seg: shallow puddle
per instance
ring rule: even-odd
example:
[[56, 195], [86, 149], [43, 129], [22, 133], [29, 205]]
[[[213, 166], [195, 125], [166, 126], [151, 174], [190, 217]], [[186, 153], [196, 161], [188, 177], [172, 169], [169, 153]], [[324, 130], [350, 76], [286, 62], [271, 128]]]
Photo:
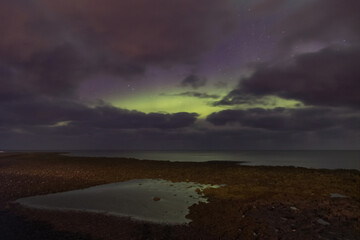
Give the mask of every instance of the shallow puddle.
[[198, 192], [208, 187], [216, 188], [221, 186], [215, 185], [200, 184], [189, 182], [181, 182], [175, 183], [163, 180], [145, 179], [130, 180], [131, 181], [101, 185], [84, 189], [59, 193], [23, 198], [15, 201], [27, 207], [44, 209], [67, 210], [76, 210], [103, 213], [120, 216], [128, 216], [138, 220], [144, 220], [158, 223], [177, 224], [189, 223], [191, 221], [185, 217], [189, 212], [188, 207], [194, 204], [208, 201]]

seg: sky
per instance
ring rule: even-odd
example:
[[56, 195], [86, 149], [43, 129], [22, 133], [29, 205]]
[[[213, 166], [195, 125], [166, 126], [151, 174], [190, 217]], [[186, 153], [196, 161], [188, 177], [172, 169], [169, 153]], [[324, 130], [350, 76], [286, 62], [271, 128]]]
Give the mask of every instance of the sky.
[[360, 149], [360, 2], [356, 0], [189, 0], [71, 0], [0, 0], [0, 149], [25, 150], [113, 149], [136, 150], [243, 150], [286, 149]]

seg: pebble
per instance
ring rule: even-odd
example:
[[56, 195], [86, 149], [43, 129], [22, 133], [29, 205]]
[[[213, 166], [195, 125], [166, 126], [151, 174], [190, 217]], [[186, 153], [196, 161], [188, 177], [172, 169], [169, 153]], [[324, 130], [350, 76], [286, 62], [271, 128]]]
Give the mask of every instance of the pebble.
[[330, 223], [320, 218], [320, 219], [317, 220], [318, 223], [322, 225], [330, 225]]
[[155, 197], [154, 196], [153, 201], [160, 201], [160, 198], [159, 197]]
[[337, 193], [331, 193], [330, 196], [332, 198], [349, 198], [347, 196]]

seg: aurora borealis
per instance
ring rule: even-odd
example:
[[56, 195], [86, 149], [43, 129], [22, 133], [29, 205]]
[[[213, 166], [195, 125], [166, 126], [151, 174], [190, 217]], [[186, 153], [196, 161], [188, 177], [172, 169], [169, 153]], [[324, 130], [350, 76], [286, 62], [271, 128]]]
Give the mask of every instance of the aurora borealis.
[[288, 0], [124, 0], [74, 0], [70, 1], [52, 0], [0, 0], [0, 149], [249, 149], [360, 149], [360, 27], [359, 2], [355, 0], [308, 0], [304, 1]]

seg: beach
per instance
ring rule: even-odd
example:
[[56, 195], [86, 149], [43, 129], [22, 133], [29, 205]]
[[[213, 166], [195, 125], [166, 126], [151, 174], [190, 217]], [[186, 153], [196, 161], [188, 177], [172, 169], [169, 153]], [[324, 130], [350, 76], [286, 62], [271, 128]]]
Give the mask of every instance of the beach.
[[[57, 153], [0, 153], [0, 229], [8, 239], [219, 239], [360, 239], [360, 172], [356, 170], [320, 170], [292, 167], [242, 166], [234, 162], [204, 162], [200, 163], [188, 162], [149, 161], [132, 159], [64, 156]], [[161, 179], [174, 182], [193, 182], [203, 184], [223, 185], [223, 187], [205, 189], [203, 192], [208, 201], [193, 205], [189, 208], [190, 212], [186, 217], [192, 221], [186, 225], [167, 225], [133, 220], [128, 217], [121, 217], [77, 211], [54, 211], [26, 208], [13, 201], [26, 197], [81, 189], [104, 184], [128, 181], [134, 179]]]

